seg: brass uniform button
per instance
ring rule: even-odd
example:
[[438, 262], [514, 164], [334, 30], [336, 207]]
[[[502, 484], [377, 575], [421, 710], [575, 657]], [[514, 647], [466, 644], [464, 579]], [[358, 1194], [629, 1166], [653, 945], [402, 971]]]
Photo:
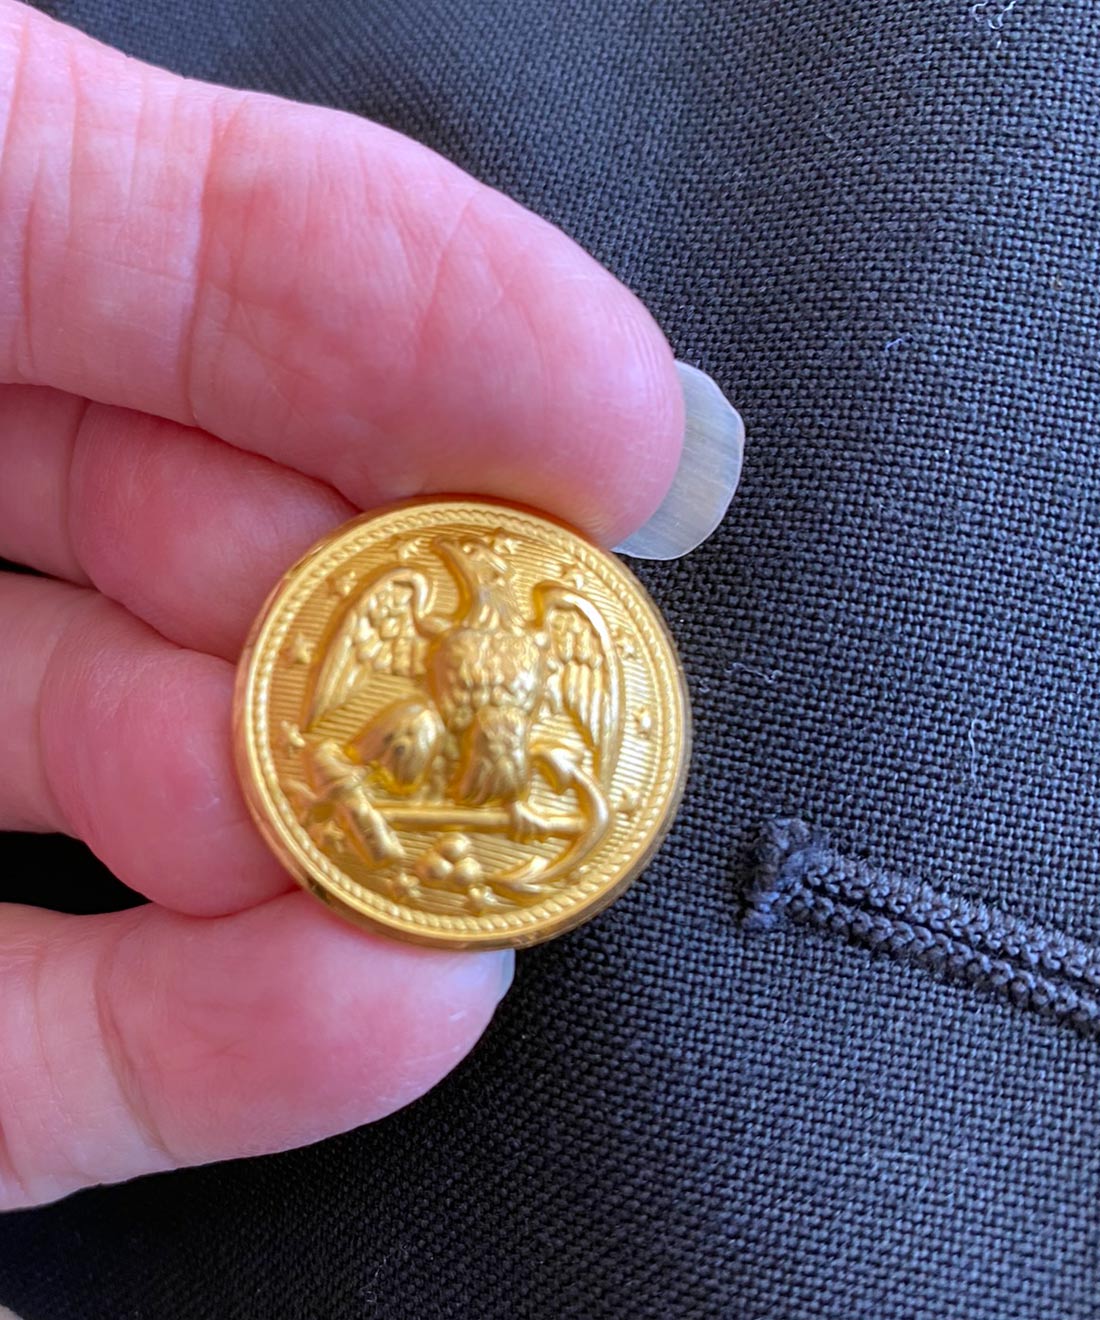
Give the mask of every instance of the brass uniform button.
[[268, 844], [298, 881], [342, 915], [404, 940], [455, 948], [523, 947], [557, 935], [600, 911], [638, 875], [659, 845], [681, 796], [689, 749], [689, 708], [675, 648], [648, 594], [621, 562], [560, 523], [506, 503], [443, 498], [393, 506], [350, 522], [317, 545], [279, 581], [253, 628], [239, 666], [235, 708], [236, 759], [248, 804]]

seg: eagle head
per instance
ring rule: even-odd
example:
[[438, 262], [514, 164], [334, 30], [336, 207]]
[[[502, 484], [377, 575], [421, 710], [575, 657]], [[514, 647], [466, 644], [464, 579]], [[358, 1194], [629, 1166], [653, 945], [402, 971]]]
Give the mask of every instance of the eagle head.
[[522, 615], [515, 599], [510, 564], [490, 543], [475, 536], [460, 537], [440, 536], [432, 540], [431, 547], [449, 567], [460, 589], [460, 613], [467, 625], [479, 627], [496, 626], [512, 627], [522, 622]]

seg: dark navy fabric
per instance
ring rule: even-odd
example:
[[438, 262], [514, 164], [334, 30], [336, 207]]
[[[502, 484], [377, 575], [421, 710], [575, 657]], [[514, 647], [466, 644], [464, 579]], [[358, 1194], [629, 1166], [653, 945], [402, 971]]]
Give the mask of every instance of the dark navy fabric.
[[[642, 570], [680, 643], [693, 695], [698, 743], [684, 810], [645, 879], [596, 923], [520, 958], [516, 983], [481, 1048], [436, 1092], [390, 1120], [298, 1153], [149, 1178], [0, 1219], [0, 1299], [29, 1320], [105, 1317], [246, 1320], [721, 1317], [731, 1320], [1093, 1320], [1100, 1315], [1100, 1043], [1056, 1021], [809, 923], [750, 930], [742, 920], [756, 834], [769, 817], [796, 815], [828, 831], [833, 849], [1092, 946], [1100, 944], [1100, 473], [1096, 420], [1100, 391], [1100, 17], [1092, 0], [588, 0], [144, 0], [56, 0], [43, 8], [133, 53], [194, 75], [343, 107], [410, 133], [562, 226], [643, 296], [681, 356], [712, 373], [742, 411], [750, 434], [742, 489], [720, 533], [686, 561]], [[11, 839], [2, 844], [4, 894], [85, 905], [98, 882], [91, 866], [52, 867], [50, 845]]]

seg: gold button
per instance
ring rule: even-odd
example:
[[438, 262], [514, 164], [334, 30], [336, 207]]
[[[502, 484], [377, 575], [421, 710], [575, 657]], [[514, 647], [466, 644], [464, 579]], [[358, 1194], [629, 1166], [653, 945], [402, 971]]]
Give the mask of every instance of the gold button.
[[689, 704], [675, 648], [649, 596], [621, 562], [564, 525], [524, 509], [489, 501], [431, 499], [391, 507], [350, 522], [320, 543], [281, 579], [255, 623], [239, 666], [235, 710], [237, 762], [247, 801], [265, 838], [292, 876], [343, 916], [408, 941], [455, 948], [523, 947], [559, 934], [600, 911], [640, 873], [660, 843], [681, 796], [689, 748]]

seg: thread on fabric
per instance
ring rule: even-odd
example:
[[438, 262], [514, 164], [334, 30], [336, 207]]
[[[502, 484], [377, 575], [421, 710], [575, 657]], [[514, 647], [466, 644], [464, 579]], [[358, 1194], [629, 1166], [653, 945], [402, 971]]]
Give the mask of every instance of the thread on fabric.
[[1071, 1027], [1092, 1039], [1100, 1039], [1100, 951], [1060, 930], [1024, 920], [981, 903], [954, 896], [925, 883], [882, 871], [832, 850], [825, 835], [796, 818], [772, 820], [763, 828], [755, 873], [747, 897], [746, 928], [753, 930], [774, 929], [787, 922], [830, 932], [865, 947], [936, 972], [948, 980], [969, 984]]

